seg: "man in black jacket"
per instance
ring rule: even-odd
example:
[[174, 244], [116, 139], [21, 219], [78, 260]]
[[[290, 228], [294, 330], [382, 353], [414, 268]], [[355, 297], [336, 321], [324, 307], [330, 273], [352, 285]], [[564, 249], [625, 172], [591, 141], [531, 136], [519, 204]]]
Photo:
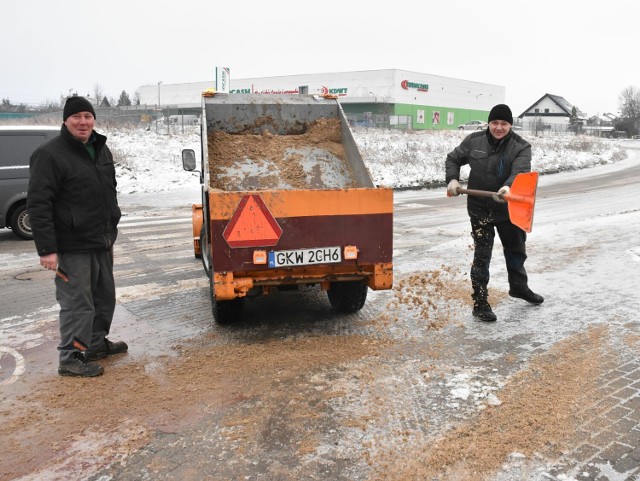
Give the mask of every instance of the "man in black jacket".
[[498, 104], [490, 112], [488, 129], [470, 134], [447, 157], [445, 164], [448, 196], [459, 196], [460, 167], [470, 165], [468, 188], [496, 192], [493, 197], [480, 197], [468, 196], [467, 209], [470, 217], [474, 247], [474, 257], [471, 270], [472, 296], [474, 302], [473, 315], [481, 320], [491, 322], [497, 319], [488, 302], [489, 269], [496, 229], [502, 243], [510, 285], [509, 295], [538, 305], [544, 301], [543, 297], [533, 292], [528, 286], [528, 278], [524, 265], [526, 258], [526, 233], [510, 222], [506, 201], [501, 197], [508, 193], [517, 173], [531, 172], [531, 145], [510, 129], [514, 119], [510, 109], [506, 104]]
[[128, 347], [125, 342], [112, 342], [106, 338], [110, 330], [115, 306], [115, 285], [113, 273], [113, 245], [117, 236], [117, 227], [121, 214], [117, 200], [115, 170], [112, 155], [106, 144], [106, 137], [94, 131], [95, 112], [90, 102], [82, 97], [75, 96], [67, 99], [64, 107], [61, 134], [38, 148], [30, 158], [30, 180], [28, 190], [27, 207], [35, 243], [42, 267], [55, 271], [56, 296], [60, 306], [59, 375], [90, 377], [103, 374], [103, 367], [91, 361], [127, 351]]

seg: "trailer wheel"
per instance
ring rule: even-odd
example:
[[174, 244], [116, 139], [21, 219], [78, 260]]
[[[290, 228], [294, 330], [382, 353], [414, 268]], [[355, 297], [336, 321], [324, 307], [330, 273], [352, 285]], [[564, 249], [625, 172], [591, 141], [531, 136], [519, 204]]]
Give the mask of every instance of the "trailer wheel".
[[216, 323], [223, 325], [237, 322], [242, 319], [245, 298], [238, 298], [231, 300], [220, 301], [215, 299], [213, 280], [213, 275], [210, 278], [210, 296], [213, 316]]
[[213, 310], [214, 319], [217, 323], [223, 325], [235, 323], [241, 321], [243, 314], [245, 298], [236, 298], [236, 299], [224, 301], [216, 301]]
[[365, 303], [368, 291], [368, 286], [361, 281], [347, 281], [343, 282], [332, 282], [327, 292], [329, 301], [332, 307], [340, 312], [347, 313], [351, 313], [356, 312], [362, 309]]

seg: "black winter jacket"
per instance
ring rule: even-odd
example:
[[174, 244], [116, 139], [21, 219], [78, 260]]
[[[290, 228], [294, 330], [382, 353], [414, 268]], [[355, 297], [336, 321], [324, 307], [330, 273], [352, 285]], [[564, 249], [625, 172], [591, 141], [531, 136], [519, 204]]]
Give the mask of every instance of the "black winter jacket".
[[[531, 145], [518, 135], [512, 131], [499, 142], [494, 139], [488, 129], [472, 133], [465, 138], [460, 145], [447, 155], [445, 165], [447, 185], [452, 179], [460, 180], [460, 167], [468, 164], [470, 168], [468, 188], [496, 192], [504, 185], [511, 187], [517, 174], [531, 171]], [[467, 208], [469, 215], [495, 222], [501, 222], [509, 219], [507, 203], [497, 203], [490, 197], [467, 196]]]
[[117, 201], [115, 170], [112, 155], [106, 144], [107, 138], [93, 131], [96, 160], [93, 160], [83, 144], [74, 138], [63, 124], [59, 136], [39, 147], [30, 157], [30, 179], [27, 198], [27, 208], [37, 251], [40, 256], [52, 253], [97, 251], [110, 249], [117, 237], [117, 227], [121, 214]]

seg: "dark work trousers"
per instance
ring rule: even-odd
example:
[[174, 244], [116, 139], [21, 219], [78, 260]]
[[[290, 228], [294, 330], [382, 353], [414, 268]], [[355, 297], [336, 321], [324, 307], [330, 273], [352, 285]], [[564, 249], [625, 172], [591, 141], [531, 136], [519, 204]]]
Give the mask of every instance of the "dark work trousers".
[[60, 306], [60, 332], [59, 359], [61, 363], [70, 361], [76, 351], [83, 351], [88, 348], [101, 346], [110, 329], [115, 308], [115, 285], [113, 273], [113, 249], [107, 251], [87, 252], [68, 252], [58, 255], [58, 271], [55, 278], [56, 296]]
[[488, 284], [490, 277], [489, 269], [494, 245], [495, 231], [497, 231], [502, 244], [508, 275], [508, 280], [511, 290], [520, 291], [528, 290], [528, 279], [524, 264], [527, 257], [526, 252], [526, 233], [509, 221], [497, 222], [491, 222], [471, 215], [472, 236], [474, 241], [474, 257], [471, 272], [471, 277], [473, 292], [472, 296], [475, 303], [487, 302], [488, 293]]

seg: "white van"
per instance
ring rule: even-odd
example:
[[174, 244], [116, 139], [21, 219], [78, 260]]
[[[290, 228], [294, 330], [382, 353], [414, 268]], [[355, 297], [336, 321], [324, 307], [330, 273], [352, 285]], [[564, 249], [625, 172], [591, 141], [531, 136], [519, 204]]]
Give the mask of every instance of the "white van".
[[32, 239], [32, 233], [26, 208], [26, 202], [29, 179], [29, 164], [30, 156], [38, 146], [60, 134], [60, 127], [36, 126], [0, 126], [0, 228], [8, 227], [19, 237], [27, 240]]
[[169, 115], [169, 123], [177, 125], [198, 125], [199, 121], [199, 115], [183, 114], [185, 115]]

